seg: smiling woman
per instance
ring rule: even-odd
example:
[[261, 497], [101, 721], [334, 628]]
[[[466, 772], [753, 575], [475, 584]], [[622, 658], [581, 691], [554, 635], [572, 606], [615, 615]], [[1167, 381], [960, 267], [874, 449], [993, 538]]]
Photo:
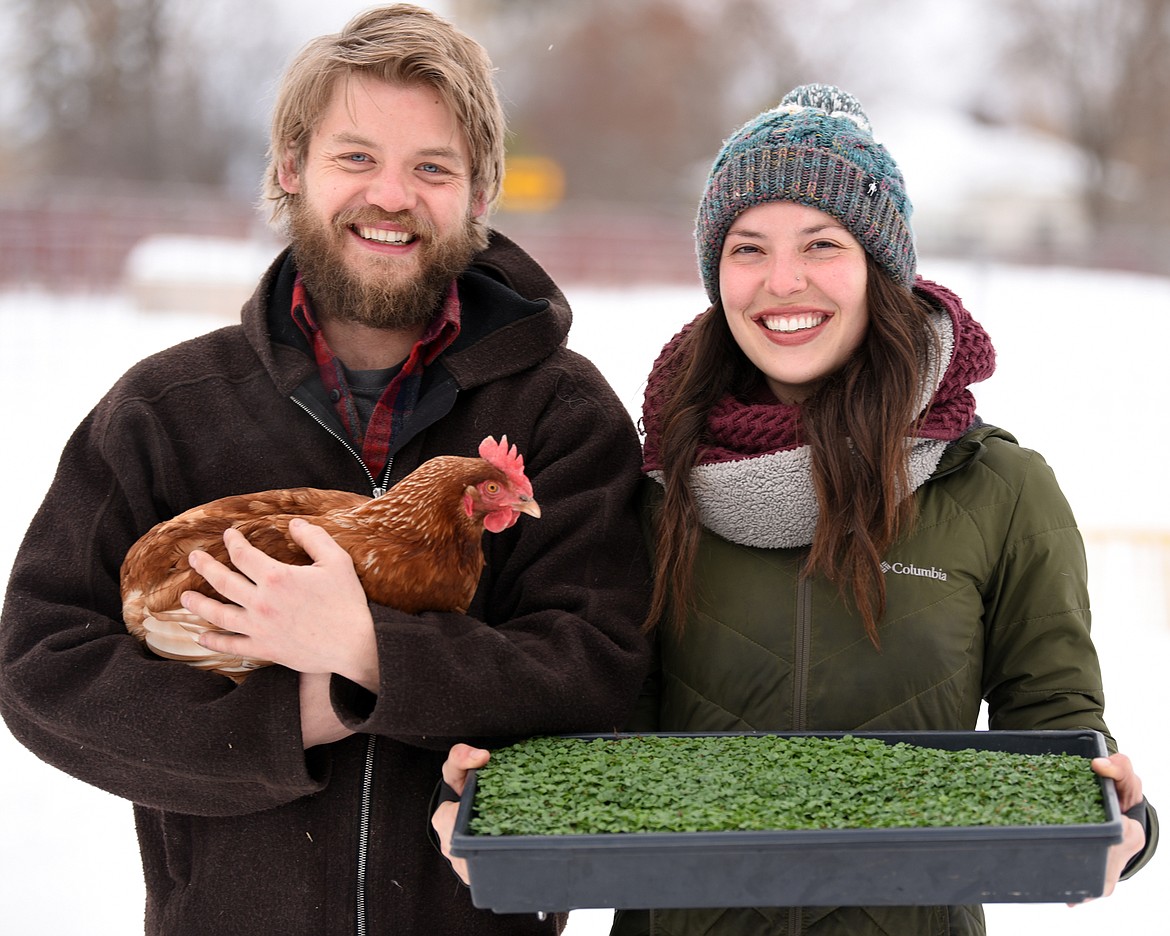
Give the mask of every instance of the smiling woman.
[[[900, 170], [879, 142], [857, 100], [834, 87], [798, 87], [731, 136], [715, 160], [699, 209], [695, 235], [710, 307], [667, 344], [649, 376], [644, 411], [646, 468], [658, 484], [648, 496], [656, 570], [654, 605], [661, 671], [648, 688], [644, 727], [673, 731], [863, 729], [972, 730], [986, 698], [990, 728], [1092, 728], [1106, 734], [1098, 659], [1089, 635], [1083, 549], [1067, 504], [1042, 458], [978, 418], [970, 386], [992, 375], [995, 357], [989, 337], [950, 290], [917, 277], [908, 197]], [[929, 932], [931, 912], [953, 933], [983, 933], [982, 910], [975, 907], [869, 911], [793, 908], [787, 918], [823, 933]], [[1094, 760], [1094, 770], [1116, 779], [1126, 818], [1126, 839], [1111, 852], [1104, 892], [1149, 859], [1158, 829], [1128, 757]], [[619, 915], [615, 933], [749, 933], [755, 912], [728, 911], [714, 927], [700, 914], [674, 910]], [[931, 575], [888, 575], [895, 559], [905, 567], [933, 570]]]
[[[646, 527], [656, 569], [648, 628], [655, 637], [658, 663], [627, 732], [973, 731], [985, 705], [990, 729], [1092, 729], [1105, 735], [1110, 756], [1092, 759], [1092, 770], [1114, 781], [1123, 811], [1122, 840], [1108, 848], [1102, 894], [1146, 864], [1156, 847], [1158, 825], [1133, 766], [1107, 731], [1098, 654], [1091, 639], [1084, 548], [1069, 506], [1044, 458], [978, 417], [970, 387], [992, 375], [996, 358], [989, 336], [952, 291], [919, 277], [904, 179], [856, 100], [835, 87], [800, 86], [730, 136], [715, 160], [699, 206], [695, 237], [709, 306], [666, 344], [647, 378], [643, 412]], [[980, 905], [958, 906], [869, 906], [774, 906], [766, 901], [738, 902], [721, 891], [722, 908], [620, 910], [614, 936], [739, 936], [750, 933], [977, 935], [986, 932]], [[465, 768], [483, 766], [484, 752], [455, 747], [443, 772], [456, 788]]]

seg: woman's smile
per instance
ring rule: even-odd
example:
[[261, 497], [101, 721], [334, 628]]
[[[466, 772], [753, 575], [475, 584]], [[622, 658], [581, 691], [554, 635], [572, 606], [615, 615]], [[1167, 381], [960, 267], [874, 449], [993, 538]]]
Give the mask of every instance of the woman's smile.
[[830, 314], [819, 311], [786, 311], [782, 312], [766, 312], [756, 317], [756, 322], [778, 340], [789, 339], [810, 340], [814, 335], [816, 330], [831, 318]]

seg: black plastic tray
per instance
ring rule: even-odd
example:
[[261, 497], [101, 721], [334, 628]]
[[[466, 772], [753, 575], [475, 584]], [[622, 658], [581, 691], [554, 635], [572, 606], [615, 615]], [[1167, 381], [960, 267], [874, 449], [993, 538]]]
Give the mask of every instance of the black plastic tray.
[[[1102, 780], [1106, 822], [1086, 825], [605, 834], [530, 836], [487, 836], [468, 833], [476, 786], [473, 771], [461, 800], [451, 846], [452, 854], [468, 861], [473, 905], [501, 913], [566, 911], [584, 908], [671, 908], [767, 906], [919, 905], [1003, 902], [1076, 902], [1102, 894], [1108, 847], [1122, 839], [1120, 810], [1112, 781]], [[975, 749], [1032, 754], [1108, 755], [1100, 732], [1080, 731], [879, 732], [756, 733], [782, 736], [867, 737], [947, 750]]]

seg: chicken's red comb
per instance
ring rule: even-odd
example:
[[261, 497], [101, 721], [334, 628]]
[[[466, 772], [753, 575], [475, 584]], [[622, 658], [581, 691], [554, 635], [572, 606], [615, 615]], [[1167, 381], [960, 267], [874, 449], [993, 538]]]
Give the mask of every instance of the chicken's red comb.
[[524, 471], [524, 462], [515, 445], [509, 448], [506, 435], [503, 435], [498, 443], [491, 435], [484, 439], [479, 446], [479, 455], [492, 465], [502, 471], [512, 484], [529, 497], [533, 494], [531, 484]]

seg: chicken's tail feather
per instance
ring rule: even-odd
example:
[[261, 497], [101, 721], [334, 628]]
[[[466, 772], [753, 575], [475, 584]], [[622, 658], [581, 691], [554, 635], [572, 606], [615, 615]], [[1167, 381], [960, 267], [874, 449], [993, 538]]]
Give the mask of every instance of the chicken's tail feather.
[[198, 636], [208, 631], [217, 629], [201, 618], [180, 607], [163, 611], [147, 610], [141, 621], [141, 627], [144, 632], [144, 641], [151, 651], [163, 658], [184, 662], [200, 669], [216, 671], [239, 681], [249, 673], [258, 668], [271, 665], [268, 661], [256, 660], [210, 650], [197, 643]]

